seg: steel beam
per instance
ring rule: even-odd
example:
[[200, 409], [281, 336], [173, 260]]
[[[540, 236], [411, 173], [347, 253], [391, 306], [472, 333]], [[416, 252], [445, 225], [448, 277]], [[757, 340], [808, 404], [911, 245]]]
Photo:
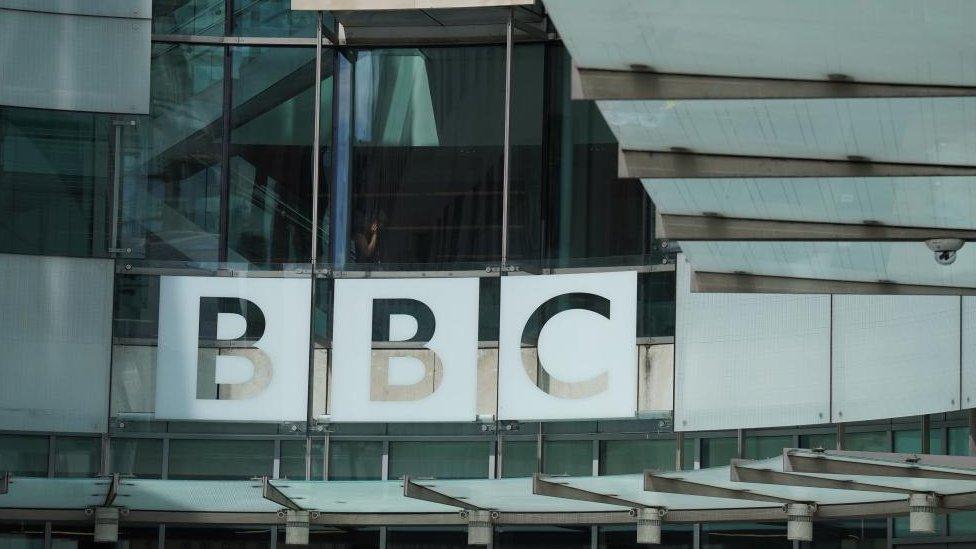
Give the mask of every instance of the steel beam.
[[794, 500], [758, 493], [745, 489], [738, 489], [728, 488], [693, 482], [677, 478], [659, 476], [647, 471], [644, 475], [644, 489], [647, 491], [719, 498], [739, 500], [759, 501], [779, 504], [792, 503], [801, 503]]
[[533, 478], [532, 494], [538, 495], [596, 503], [619, 506], [627, 508], [637, 508], [648, 507], [647, 504], [627, 500], [613, 495], [594, 492], [574, 487], [564, 482], [557, 482], [543, 479], [539, 473], [534, 473]]
[[786, 294], [853, 294], [876, 295], [921, 295], [976, 296], [976, 288], [927, 285], [916, 285], [887, 282], [866, 282], [759, 275], [740, 273], [724, 273], [696, 271], [692, 274], [691, 289], [692, 293], [763, 293]]
[[109, 479], [108, 489], [103, 502], [102, 507], [109, 507], [113, 505], [119, 493], [120, 481], [120, 475], [117, 473], [113, 473]]
[[469, 510], [485, 510], [485, 509], [461, 499], [444, 494], [435, 490], [430, 487], [418, 484], [412, 481], [408, 475], [403, 478], [404, 496], [409, 498], [416, 499]]
[[883, 98], [924, 97], [965, 97], [976, 96], [976, 87], [936, 86], [857, 82], [843, 79], [831, 80], [805, 80], [704, 75], [574, 68], [572, 75], [572, 99], [593, 100], [709, 100]]
[[648, 151], [621, 149], [617, 175], [622, 178], [661, 179], [702, 178], [788, 178], [887, 177], [976, 176], [976, 166], [963, 166], [874, 162], [864, 159], [836, 160], [709, 154], [679, 151]]
[[809, 454], [801, 454], [787, 451], [784, 455], [784, 472], [790, 472], [822, 474], [857, 475], [892, 477], [976, 481], [976, 470], [962, 470], [949, 471], [942, 468], [937, 469], [931, 464], [922, 463], [923, 457], [906, 454], [903, 463], [898, 463], [894, 461], [886, 462], [879, 460], [870, 462], [842, 459], [846, 456], [835, 453]]
[[679, 215], [662, 213], [656, 228], [656, 238], [683, 241], [892, 241], [922, 241], [932, 238], [958, 238], [969, 241], [976, 240], [976, 230], [898, 226], [877, 224], [853, 223], [846, 224], [808, 221], [772, 220], [724, 217], [711, 215]]
[[265, 499], [291, 510], [303, 510], [303, 508], [282, 492], [279, 488], [275, 486], [267, 476], [261, 477], [262, 497]]
[[913, 490], [894, 487], [890, 487], [866, 483], [807, 475], [746, 467], [733, 461], [731, 468], [731, 480], [737, 482], [743, 482], [784, 486], [792, 486], [816, 488], [878, 492], [894, 494], [913, 494]]

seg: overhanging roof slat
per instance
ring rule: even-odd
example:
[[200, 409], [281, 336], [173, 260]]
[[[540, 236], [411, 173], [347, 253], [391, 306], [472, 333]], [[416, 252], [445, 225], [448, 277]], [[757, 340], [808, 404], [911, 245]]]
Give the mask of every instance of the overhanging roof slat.
[[758, 275], [734, 273], [696, 271], [692, 273], [691, 291], [695, 293], [741, 293], [840, 295], [911, 295], [934, 296], [976, 296], [976, 287], [962, 287], [906, 284], [886, 282], [867, 282]]

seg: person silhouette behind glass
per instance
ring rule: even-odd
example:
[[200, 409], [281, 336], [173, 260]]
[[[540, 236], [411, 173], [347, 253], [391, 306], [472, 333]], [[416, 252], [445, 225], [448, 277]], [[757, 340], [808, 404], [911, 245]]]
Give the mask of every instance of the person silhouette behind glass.
[[361, 216], [355, 233], [353, 239], [353, 248], [355, 255], [353, 261], [357, 263], [375, 263], [379, 262], [380, 234], [383, 227], [384, 216], [381, 214], [365, 215]]

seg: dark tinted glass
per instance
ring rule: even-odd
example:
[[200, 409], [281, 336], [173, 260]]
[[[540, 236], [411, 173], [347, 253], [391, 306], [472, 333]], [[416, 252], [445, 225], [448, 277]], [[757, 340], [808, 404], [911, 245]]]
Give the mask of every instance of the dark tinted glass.
[[9, 472], [16, 476], [47, 476], [48, 464], [49, 438], [45, 436], [11, 435], [0, 435], [0, 471]]
[[675, 470], [676, 448], [674, 439], [662, 439], [658, 440], [611, 440], [601, 442], [600, 472], [604, 475], [639, 473], [648, 470], [668, 471]]
[[494, 546], [504, 549], [524, 549], [544, 547], [556, 547], [568, 549], [590, 549], [591, 533], [589, 526], [503, 526], [495, 529], [493, 540]]
[[537, 445], [536, 441], [526, 440], [513, 441], [505, 440], [502, 446], [503, 450], [502, 461], [502, 477], [506, 478], [513, 477], [529, 477], [538, 471], [536, 464]]
[[593, 474], [592, 462], [593, 458], [593, 442], [588, 440], [551, 440], [543, 443], [543, 472], [547, 474], [574, 476], [589, 476]]
[[312, 11], [291, 10], [291, 0], [234, 0], [233, 35], [240, 36], [282, 37], [292, 36], [297, 37], [316, 37], [316, 13]]
[[163, 453], [162, 449], [163, 444], [161, 439], [127, 439], [113, 438], [110, 443], [111, 452], [110, 463], [112, 472], [142, 478], [160, 478], [162, 473]]
[[501, 46], [475, 47], [380, 49], [357, 51], [354, 66], [354, 128], [352, 137], [351, 208], [348, 241], [348, 262], [363, 268], [411, 268], [420, 265], [429, 268], [468, 266], [483, 268], [485, 263], [499, 260], [501, 236], [501, 193], [504, 122], [505, 51]]
[[389, 478], [401, 478], [405, 475], [418, 478], [438, 478], [442, 479], [459, 478], [488, 478], [488, 458], [489, 442], [475, 441], [473, 442], [390, 442]]
[[[637, 549], [648, 546], [636, 544], [636, 526], [606, 526], [599, 528], [599, 547], [606, 549]], [[694, 538], [693, 525], [664, 525], [662, 529], [662, 543], [653, 547], [664, 549], [692, 549], [694, 545]]]
[[269, 440], [252, 441], [224, 440], [171, 440], [169, 456], [169, 479], [248, 479], [259, 476], [271, 476], [273, 464], [274, 442]]
[[54, 461], [55, 475], [65, 477], [92, 477], [98, 473], [101, 452], [100, 447], [100, 439], [87, 437], [59, 437], [55, 438], [55, 452]]
[[637, 332], [637, 337], [673, 337], [675, 326], [675, 298], [676, 286], [675, 271], [638, 273]]
[[111, 212], [112, 127], [109, 115], [4, 107], [0, 107], [0, 252], [76, 256], [106, 256], [109, 239]]
[[151, 67], [151, 118], [144, 161], [128, 168], [123, 188], [122, 213], [123, 217], [122, 246], [133, 249], [132, 255], [156, 260], [213, 262], [218, 260], [220, 213], [221, 147], [223, 90], [223, 48], [211, 46], [153, 44]]
[[382, 475], [382, 463], [383, 443], [374, 441], [343, 441], [333, 440], [330, 444], [329, 480], [380, 480]]
[[228, 262], [243, 262], [268, 267], [280, 264], [308, 262], [311, 256], [312, 151], [314, 127], [315, 48], [240, 47], [232, 49], [233, 69], [231, 127], [231, 147], [229, 164], [230, 190], [228, 240]]
[[224, 33], [225, 19], [225, 0], [153, 0], [153, 20], [152, 29], [154, 34], [202, 35], [220, 35]]
[[702, 525], [701, 544], [702, 549], [789, 549], [793, 547], [793, 542], [786, 539], [786, 523], [781, 522], [777, 523], [732, 523], [728, 524], [716, 523]]

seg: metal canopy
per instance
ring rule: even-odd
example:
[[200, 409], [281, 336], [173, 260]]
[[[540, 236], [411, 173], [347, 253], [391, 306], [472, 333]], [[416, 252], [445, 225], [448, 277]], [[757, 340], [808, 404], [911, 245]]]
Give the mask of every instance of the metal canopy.
[[[667, 509], [667, 522], [758, 520], [785, 520], [783, 504], [793, 502], [816, 503], [819, 517], [862, 517], [908, 513], [909, 494], [937, 494], [948, 510], [976, 508], [976, 458], [877, 453], [785, 449], [783, 456], [757, 461], [736, 461], [730, 466], [691, 471], [593, 477], [543, 477], [508, 479], [368, 481], [297, 481], [258, 479], [251, 481], [118, 480], [113, 505], [123, 508], [122, 521], [179, 521], [189, 523], [278, 523], [283, 509], [311, 510], [313, 523], [337, 526], [380, 524], [464, 524], [461, 510], [492, 510], [499, 524], [585, 524], [634, 522], [630, 510], [643, 507]], [[8, 494], [0, 494], [0, 518], [43, 519], [55, 513], [64, 520], [92, 520], [85, 510], [104, 505], [113, 481], [107, 479], [12, 478]]]
[[[620, 143], [620, 177], [640, 178], [661, 216], [659, 237], [678, 240], [701, 281], [700, 291], [809, 293], [813, 287], [843, 292], [968, 294], [973, 286], [963, 248], [956, 265], [946, 268], [935, 263], [921, 241], [935, 237], [972, 239], [976, 214], [976, 125], [976, 36], [969, 31], [976, 22], [976, 5], [940, 0], [925, 3], [828, 0], [811, 4], [748, 0], [732, 5], [716, 0], [698, 2], [547, 0], [544, 5], [574, 59], [573, 98], [594, 99]], [[845, 266], [850, 255], [834, 245], [838, 259], [821, 254], [803, 263], [798, 254], [828, 250], [814, 241], [879, 241], [880, 246], [858, 249], [870, 254], [871, 268]], [[775, 242], [735, 249], [712, 245], [717, 241], [765, 241], [798, 241], [785, 247]], [[892, 241], [905, 241], [918, 249], [916, 266], [900, 264], [908, 249], [887, 247]]]

